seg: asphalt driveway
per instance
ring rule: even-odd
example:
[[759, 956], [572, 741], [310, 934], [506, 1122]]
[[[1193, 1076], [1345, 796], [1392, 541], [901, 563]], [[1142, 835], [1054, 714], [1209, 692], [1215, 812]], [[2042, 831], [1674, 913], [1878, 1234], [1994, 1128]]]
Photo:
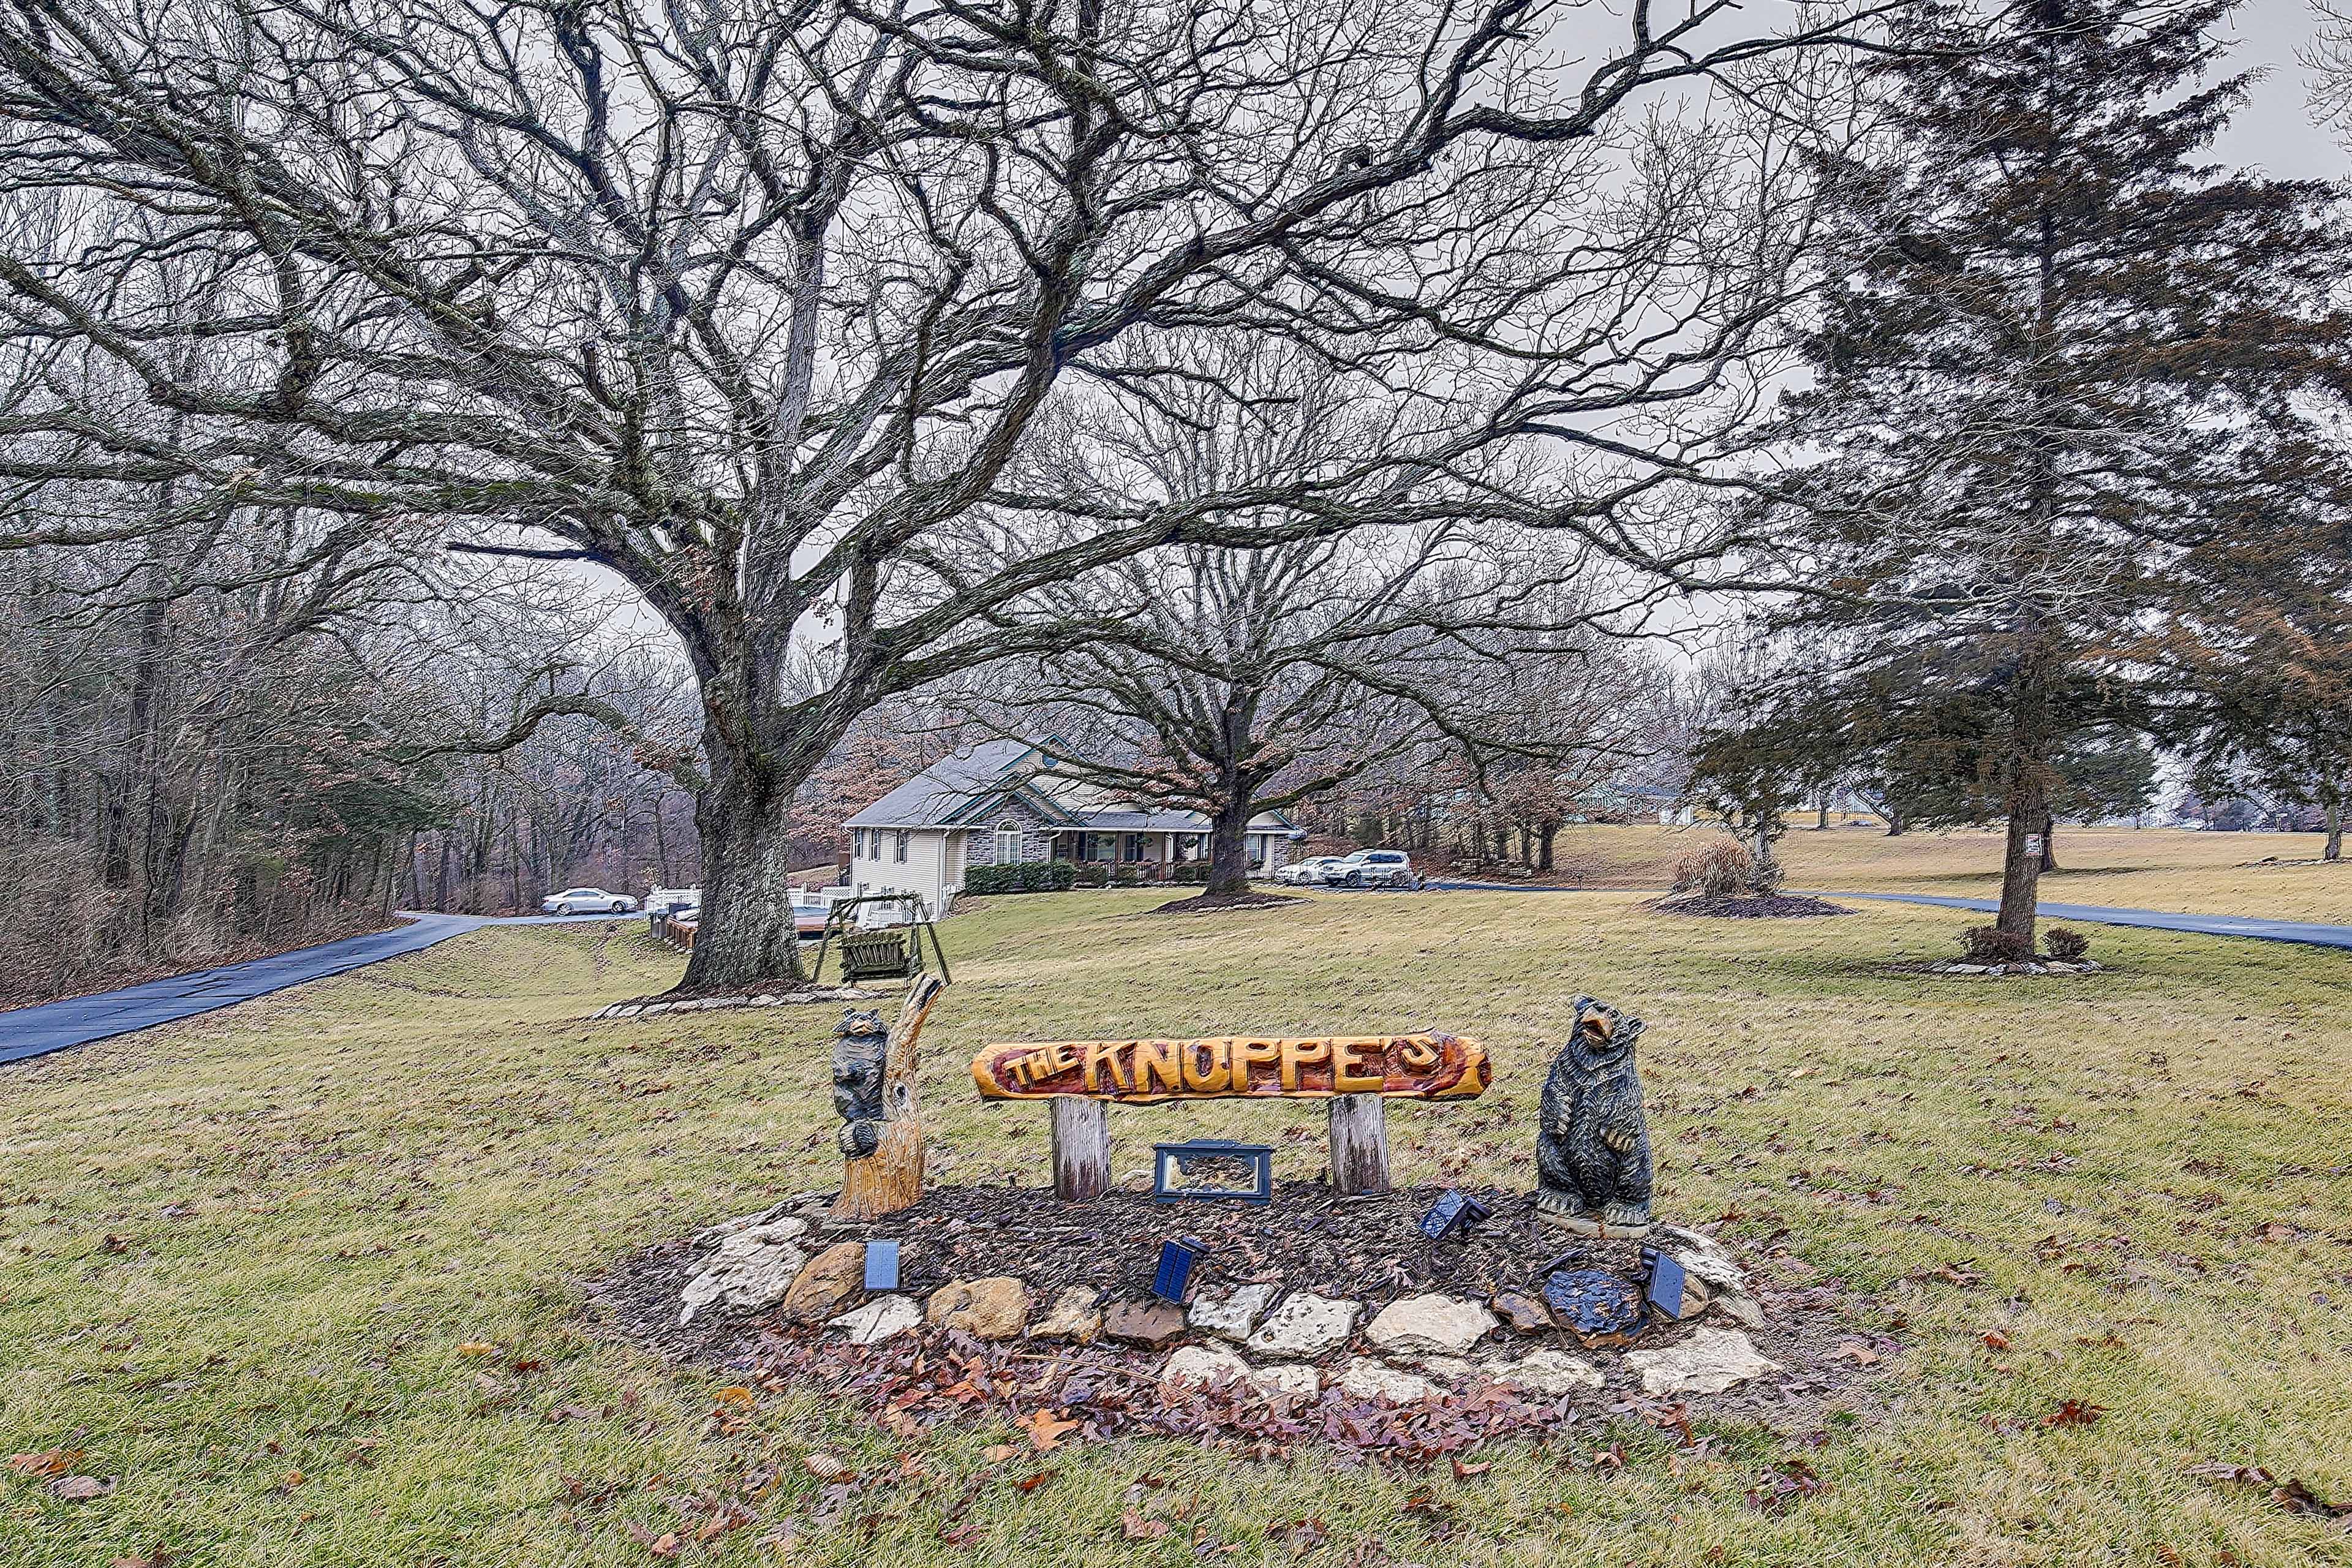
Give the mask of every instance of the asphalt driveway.
[[439, 942], [490, 924], [548, 923], [633, 918], [605, 914], [567, 917], [520, 917], [506, 919], [446, 914], [423, 914], [399, 927], [103, 993], [0, 1012], [0, 1065], [191, 1016], [426, 948]]

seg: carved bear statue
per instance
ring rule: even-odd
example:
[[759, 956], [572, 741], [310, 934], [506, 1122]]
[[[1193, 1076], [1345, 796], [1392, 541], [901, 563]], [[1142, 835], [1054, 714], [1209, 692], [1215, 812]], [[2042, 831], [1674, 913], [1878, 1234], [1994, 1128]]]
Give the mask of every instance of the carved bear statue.
[[1578, 997], [1570, 1036], [1551, 1067], [1541, 1094], [1538, 1140], [1538, 1207], [1545, 1216], [1588, 1234], [1647, 1232], [1653, 1192], [1653, 1165], [1634, 1049], [1645, 1025], [1587, 996]]
[[880, 1143], [885, 1114], [884, 1075], [889, 1036], [877, 1012], [849, 1010], [836, 1028], [833, 1059], [834, 1105], [843, 1122], [837, 1139], [844, 1156], [855, 1160], [872, 1155]]

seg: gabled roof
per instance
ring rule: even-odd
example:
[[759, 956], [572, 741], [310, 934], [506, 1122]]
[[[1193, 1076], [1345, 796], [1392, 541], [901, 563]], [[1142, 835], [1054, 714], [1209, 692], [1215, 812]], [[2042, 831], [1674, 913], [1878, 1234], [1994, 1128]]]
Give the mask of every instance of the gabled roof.
[[[1007, 800], [1016, 800], [1055, 824], [1093, 831], [1155, 831], [1207, 832], [1208, 820], [1197, 812], [1140, 809], [1129, 805], [1072, 810], [1015, 773], [1022, 764], [1044, 754], [1039, 745], [1011, 738], [985, 742], [952, 753], [849, 817], [847, 827], [954, 827], [983, 825]], [[1289, 819], [1279, 812], [1262, 812], [1253, 818], [1253, 826], [1270, 816], [1286, 830], [1296, 830]]]
[[1014, 738], [984, 742], [950, 755], [851, 816], [846, 826], [854, 827], [946, 826], [976, 803], [976, 797], [996, 794], [1006, 774], [1037, 750], [1033, 744]]

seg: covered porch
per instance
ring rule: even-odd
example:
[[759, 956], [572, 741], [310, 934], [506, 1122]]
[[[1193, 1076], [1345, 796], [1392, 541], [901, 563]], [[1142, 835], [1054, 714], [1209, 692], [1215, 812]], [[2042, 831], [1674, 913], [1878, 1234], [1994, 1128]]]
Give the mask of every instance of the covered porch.
[[[1138, 829], [1060, 829], [1051, 836], [1051, 858], [1127, 869], [1127, 874], [1160, 881], [1174, 879], [1178, 866], [1205, 861], [1210, 849], [1207, 831], [1160, 827]], [[1253, 830], [1245, 839], [1252, 873], [1269, 873], [1276, 868], [1277, 833]]]

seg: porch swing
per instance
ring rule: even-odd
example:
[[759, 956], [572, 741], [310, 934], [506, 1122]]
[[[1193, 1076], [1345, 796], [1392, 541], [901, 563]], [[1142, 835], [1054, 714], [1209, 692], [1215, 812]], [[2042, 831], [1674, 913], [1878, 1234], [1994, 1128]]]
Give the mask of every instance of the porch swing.
[[[830, 907], [809, 983], [821, 984], [826, 955], [838, 940], [840, 983], [854, 985], [872, 980], [911, 980], [935, 963], [942, 984], [951, 980], [943, 949], [921, 897], [908, 892], [861, 895], [840, 900]], [[871, 930], [860, 928], [857, 910], [889, 905], [900, 917], [899, 923]], [[927, 939], [930, 949], [929, 964], [923, 949]]]

